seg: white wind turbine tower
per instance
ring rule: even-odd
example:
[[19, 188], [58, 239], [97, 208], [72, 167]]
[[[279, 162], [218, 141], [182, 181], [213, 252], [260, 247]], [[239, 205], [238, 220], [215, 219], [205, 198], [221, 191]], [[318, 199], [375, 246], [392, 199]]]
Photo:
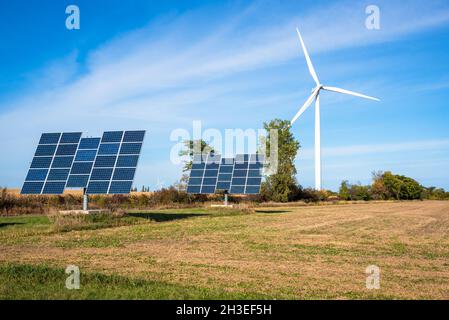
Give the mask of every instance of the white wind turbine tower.
[[321, 90], [325, 90], [335, 92], [351, 95], [368, 99], [377, 101], [381, 101], [379, 99], [358, 93], [351, 91], [335, 87], [325, 86], [320, 83], [308, 53], [301, 35], [298, 28], [296, 28], [299, 38], [307, 63], [309, 71], [316, 84], [316, 86], [312, 91], [311, 95], [293, 118], [291, 121], [291, 126], [298, 118], [312, 103], [315, 98], [315, 169], [315, 190], [321, 190], [321, 153], [320, 130], [320, 102], [319, 95]]

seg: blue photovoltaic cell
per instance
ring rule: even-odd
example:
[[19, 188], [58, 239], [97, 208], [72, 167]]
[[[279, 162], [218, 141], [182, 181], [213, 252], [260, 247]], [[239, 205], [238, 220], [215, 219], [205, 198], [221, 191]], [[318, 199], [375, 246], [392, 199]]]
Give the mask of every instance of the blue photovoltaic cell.
[[116, 168], [114, 172], [113, 179], [114, 180], [133, 180], [134, 178], [135, 173], [136, 169], [134, 168]]
[[75, 132], [73, 133], [63, 133], [59, 142], [60, 144], [63, 143], [74, 143], [78, 144], [82, 134], [81, 132]]
[[200, 186], [202, 183], [202, 177], [193, 177], [191, 176], [189, 180], [189, 185], [196, 185]]
[[58, 156], [53, 159], [52, 168], [71, 168], [74, 156]]
[[256, 186], [261, 184], [261, 178], [248, 178], [246, 182], [246, 185]]
[[232, 185], [231, 188], [230, 193], [233, 194], [244, 194], [245, 188], [244, 186], [236, 186]]
[[233, 177], [232, 180], [232, 185], [235, 186], [235, 185], [240, 186], [245, 186], [246, 180], [246, 178], [241, 178], [243, 177], [237, 178], [239, 177]]
[[110, 180], [112, 175], [113, 169], [114, 168], [94, 168], [92, 171], [90, 178], [91, 182], [93, 180]]
[[236, 162], [234, 166], [234, 170], [243, 170], [248, 169], [249, 166], [249, 162], [239, 163], [241, 162]]
[[57, 145], [53, 145], [47, 144], [49, 145], [39, 145], [36, 150], [35, 155], [36, 156], [53, 156], [55, 152]]
[[232, 174], [233, 170], [234, 170], [234, 166], [232, 164], [231, 166], [225, 165], [221, 165], [220, 168], [220, 173], [223, 173]]
[[192, 166], [192, 170], [201, 170], [205, 168], [206, 164], [204, 163], [193, 163]]
[[109, 194], [129, 194], [132, 186], [132, 181], [112, 181], [109, 190]]
[[207, 177], [203, 178], [202, 184], [205, 185], [211, 186], [215, 186], [217, 182], [217, 178], [216, 177], [210, 178], [205, 178]]
[[231, 185], [231, 181], [227, 182], [221, 181], [217, 183], [217, 185], [216, 189], [219, 190], [229, 190]]
[[108, 193], [109, 185], [109, 181], [90, 181], [88, 185], [87, 190], [86, 192], [89, 194], [106, 194]]
[[119, 143], [110, 143], [104, 144], [102, 143], [99, 148], [98, 153], [100, 155], [113, 155], [117, 154], [119, 149], [120, 145]]
[[144, 140], [145, 132], [146, 131], [125, 131], [124, 137], [123, 138], [123, 142], [141, 142]]
[[190, 177], [203, 177], [204, 173], [204, 170], [191, 170]]
[[51, 169], [47, 178], [47, 181], [66, 181], [68, 177], [70, 169]]
[[39, 143], [40, 144], [57, 144], [59, 140], [61, 133], [43, 133], [41, 136]]
[[71, 188], [82, 188], [86, 187], [89, 179], [89, 175], [70, 175], [68, 180], [67, 183], [66, 187]]
[[263, 167], [263, 163], [259, 162], [255, 163], [251, 163], [250, 161], [249, 165], [249, 169], [262, 169]]
[[201, 186], [198, 186], [188, 185], [187, 189], [187, 193], [195, 194], [199, 194], [201, 190]]
[[137, 155], [132, 155], [128, 156], [119, 156], [117, 160], [116, 167], [137, 167], [138, 160], [139, 156]]
[[234, 170], [233, 175], [235, 177], [246, 177], [248, 172], [248, 170]]
[[48, 171], [47, 169], [30, 169], [25, 180], [26, 181], [45, 181]]
[[70, 174], [90, 174], [91, 172], [92, 167], [93, 163], [89, 162], [82, 162], [78, 163], [74, 162]]
[[76, 153], [75, 161], [80, 162], [90, 161], [94, 161], [97, 153], [97, 150], [78, 150], [77, 155]]
[[232, 177], [232, 174], [228, 173], [219, 173], [218, 179], [220, 180], [218, 181], [231, 181]]
[[114, 167], [117, 156], [97, 156], [94, 167]]
[[46, 182], [44, 187], [42, 191], [42, 194], [62, 194], [64, 191], [65, 185], [65, 181], [63, 182]]
[[52, 161], [52, 157], [34, 157], [31, 164], [30, 168], [49, 168], [51, 164]]
[[95, 151], [98, 147], [101, 139], [99, 138], [82, 138], [79, 145], [79, 149], [95, 149]]
[[142, 143], [122, 143], [120, 150], [120, 154], [140, 154]]
[[44, 184], [43, 180], [42, 182], [25, 182], [22, 188], [21, 193], [22, 194], [40, 194], [43, 186]]
[[247, 194], [259, 194], [260, 192], [260, 185], [258, 186], [247, 186], [245, 192]]
[[204, 177], [217, 177], [218, 175], [218, 170], [205, 170]]
[[203, 185], [201, 189], [201, 193], [204, 194], [211, 194], [215, 193], [215, 186], [207, 186]]
[[59, 156], [66, 155], [75, 155], [78, 145], [79, 144], [62, 144], [64, 145], [59, 145], [57, 151], [56, 150], [56, 155], [61, 155]]
[[123, 131], [115, 131], [111, 132], [104, 132], [101, 142], [121, 142], [123, 134]]
[[248, 178], [257, 177], [261, 177], [261, 169], [257, 169], [259, 170], [248, 170]]

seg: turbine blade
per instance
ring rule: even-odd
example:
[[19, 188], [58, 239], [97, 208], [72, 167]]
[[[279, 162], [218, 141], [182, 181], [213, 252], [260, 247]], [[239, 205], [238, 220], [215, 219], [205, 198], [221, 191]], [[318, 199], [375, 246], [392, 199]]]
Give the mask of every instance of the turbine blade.
[[344, 94], [352, 95], [355, 96], [372, 100], [376, 101], [380, 101], [380, 99], [362, 94], [355, 92], [339, 88], [333, 87], [323, 86], [323, 89], [326, 90]]
[[311, 61], [311, 60], [305, 45], [299, 30], [300, 29], [296, 28], [303, 51], [307, 62], [308, 68], [310, 73], [317, 85], [319, 85], [320, 84], [316, 73]]
[[297, 113], [293, 118], [291, 121], [290, 125], [292, 125], [301, 115], [312, 103], [314, 99], [318, 93], [318, 90], [315, 89], [314, 91]]

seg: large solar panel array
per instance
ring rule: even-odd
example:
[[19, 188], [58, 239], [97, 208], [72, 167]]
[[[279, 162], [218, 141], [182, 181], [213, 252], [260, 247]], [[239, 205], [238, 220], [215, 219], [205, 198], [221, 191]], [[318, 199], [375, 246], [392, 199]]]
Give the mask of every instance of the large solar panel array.
[[62, 194], [65, 188], [87, 188], [86, 194], [126, 194], [130, 192], [145, 134], [145, 131], [110, 131], [104, 133], [102, 138], [81, 138], [82, 133], [44, 133], [41, 137], [28, 173], [21, 191], [22, 194]]
[[234, 158], [222, 158], [221, 155], [208, 154], [206, 155], [195, 155], [193, 161], [188, 184], [187, 192], [194, 194], [212, 194], [219, 190], [227, 191], [231, 194], [258, 194], [260, 190], [264, 160], [263, 156], [256, 154], [242, 154], [238, 155]]

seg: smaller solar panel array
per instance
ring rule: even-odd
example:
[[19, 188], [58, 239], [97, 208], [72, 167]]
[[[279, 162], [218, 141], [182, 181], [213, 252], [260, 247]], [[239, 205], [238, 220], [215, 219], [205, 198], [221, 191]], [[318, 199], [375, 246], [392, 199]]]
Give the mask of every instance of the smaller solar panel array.
[[44, 133], [41, 137], [21, 192], [23, 194], [62, 194], [65, 188], [87, 188], [87, 194], [126, 194], [130, 192], [145, 134], [145, 131], [111, 131], [104, 133], [102, 138], [81, 138], [82, 132], [68, 133]]
[[187, 192], [194, 194], [212, 194], [219, 190], [223, 190], [227, 191], [231, 194], [258, 194], [260, 191], [260, 187], [262, 179], [262, 172], [264, 160], [263, 156], [255, 154], [245, 154], [237, 155], [236, 158], [222, 158], [221, 155], [207, 154], [209, 155], [195, 155], [193, 161], [188, 184]]

